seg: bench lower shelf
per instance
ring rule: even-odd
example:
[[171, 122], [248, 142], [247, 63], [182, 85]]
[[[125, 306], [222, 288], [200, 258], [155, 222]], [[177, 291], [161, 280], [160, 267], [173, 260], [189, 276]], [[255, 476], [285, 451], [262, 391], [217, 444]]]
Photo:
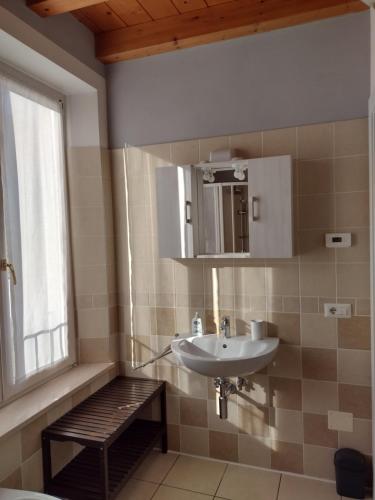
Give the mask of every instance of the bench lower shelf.
[[[108, 466], [109, 488], [110, 497], [114, 498], [144, 457], [147, 452], [154, 447], [162, 435], [163, 429], [161, 422], [146, 421], [138, 419], [110, 446], [108, 454]], [[46, 493], [71, 500], [102, 500], [100, 485], [100, 465], [98, 449], [92, 448], [85, 448], [46, 485]]]

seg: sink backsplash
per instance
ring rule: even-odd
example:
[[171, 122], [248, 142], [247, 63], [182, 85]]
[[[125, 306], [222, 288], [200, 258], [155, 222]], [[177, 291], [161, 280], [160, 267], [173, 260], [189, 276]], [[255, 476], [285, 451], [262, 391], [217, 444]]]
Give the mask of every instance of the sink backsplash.
[[[126, 169], [123, 150], [112, 150], [120, 307], [121, 352], [122, 370], [128, 375], [158, 377], [169, 381], [168, 410], [170, 447], [183, 452], [326, 478], [333, 478], [333, 453], [338, 446], [354, 447], [367, 454], [371, 452], [370, 346], [368, 178], [367, 118], [362, 119], [144, 147], [126, 149]], [[296, 257], [278, 260], [214, 259], [176, 261], [158, 258], [154, 179], [155, 168], [165, 165], [195, 163], [208, 159], [209, 151], [228, 147], [237, 148], [244, 158], [289, 154], [294, 158], [294, 204]], [[230, 398], [228, 421], [220, 421], [216, 415], [215, 392], [212, 381], [177, 366], [172, 358], [166, 358], [140, 372], [131, 369], [165, 346], [176, 332], [187, 333], [191, 328], [191, 320], [196, 311], [202, 315], [206, 332], [217, 332], [219, 317], [226, 315], [230, 317], [233, 334], [241, 335], [249, 333], [251, 319], [265, 319], [269, 336], [279, 336], [281, 343], [276, 359], [268, 368], [251, 377], [251, 390]], [[328, 430], [328, 410], [340, 410], [354, 414], [354, 433], [345, 433]], [[326, 301], [352, 303], [353, 318], [340, 320], [323, 318], [323, 305]], [[325, 249], [324, 233], [333, 232], [352, 232], [354, 244], [350, 249]]]

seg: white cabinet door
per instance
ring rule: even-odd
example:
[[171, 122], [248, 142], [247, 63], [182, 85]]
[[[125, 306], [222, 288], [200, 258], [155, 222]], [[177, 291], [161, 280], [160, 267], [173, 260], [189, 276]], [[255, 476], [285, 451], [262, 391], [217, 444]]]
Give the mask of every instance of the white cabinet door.
[[157, 201], [158, 223], [159, 256], [163, 258], [191, 258], [195, 256], [195, 252], [196, 236], [198, 228], [196, 201], [196, 176], [193, 167], [189, 166], [178, 166], [176, 167], [160, 167], [156, 169], [156, 191]]
[[252, 258], [284, 258], [293, 256], [292, 189], [292, 156], [267, 157], [248, 161], [249, 207], [249, 220], [250, 254]]

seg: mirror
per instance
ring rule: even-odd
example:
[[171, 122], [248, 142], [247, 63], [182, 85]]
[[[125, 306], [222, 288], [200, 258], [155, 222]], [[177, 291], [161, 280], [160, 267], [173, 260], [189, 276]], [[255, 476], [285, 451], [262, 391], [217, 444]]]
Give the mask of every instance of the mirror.
[[248, 188], [247, 171], [244, 172], [244, 179], [240, 181], [234, 178], [234, 169], [215, 171], [213, 178], [211, 175], [209, 180], [203, 180], [202, 203], [200, 213], [200, 220], [204, 221], [203, 241], [201, 243], [201, 253], [207, 255], [234, 254], [249, 253], [249, 195]]

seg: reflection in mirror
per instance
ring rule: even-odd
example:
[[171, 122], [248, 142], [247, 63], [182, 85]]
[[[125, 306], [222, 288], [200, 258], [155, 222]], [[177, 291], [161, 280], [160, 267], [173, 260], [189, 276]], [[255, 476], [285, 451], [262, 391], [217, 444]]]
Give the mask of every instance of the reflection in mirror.
[[205, 181], [203, 187], [203, 204], [204, 232], [203, 253], [207, 255], [212, 255], [238, 253], [249, 253], [249, 235], [248, 190], [247, 171], [245, 171], [245, 176], [242, 182], [234, 179], [234, 169], [226, 170], [216, 171], [213, 182]]

